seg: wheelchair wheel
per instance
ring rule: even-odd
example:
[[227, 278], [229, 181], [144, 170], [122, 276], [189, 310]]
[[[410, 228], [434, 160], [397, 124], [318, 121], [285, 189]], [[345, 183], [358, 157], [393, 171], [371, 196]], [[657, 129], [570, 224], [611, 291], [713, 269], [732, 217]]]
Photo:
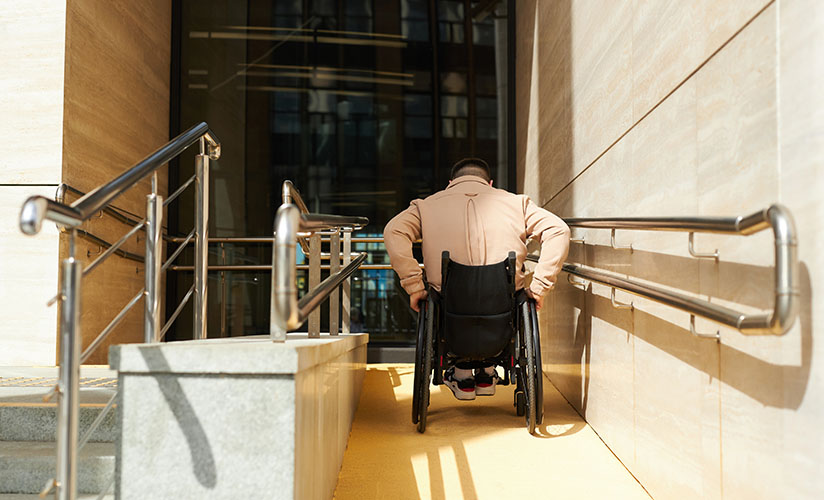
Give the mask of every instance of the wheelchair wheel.
[[530, 314], [532, 321], [532, 338], [534, 365], [536, 398], [536, 408], [535, 417], [536, 425], [541, 425], [543, 422], [543, 385], [542, 362], [540, 342], [540, 331], [537, 313], [537, 307], [535, 301], [529, 301]]
[[522, 332], [525, 355], [523, 359], [525, 366], [519, 368], [523, 378], [525, 392], [526, 406], [525, 416], [528, 432], [533, 434], [542, 417], [542, 408], [539, 410], [539, 402], [538, 389], [542, 387], [540, 366], [536, 361], [536, 350], [540, 348], [535, 343], [537, 325], [537, 321], [533, 322], [532, 310], [535, 307], [533, 301], [529, 300], [521, 306]]
[[434, 301], [431, 296], [427, 300], [424, 311], [425, 322], [422, 366], [419, 390], [418, 406], [418, 414], [417, 429], [419, 433], [425, 433], [427, 414], [430, 398], [430, 387], [433, 368], [434, 355], [433, 351], [434, 325], [434, 320], [435, 312]]
[[421, 383], [423, 376], [425, 347], [426, 315], [426, 303], [424, 303], [423, 308], [418, 315], [417, 327], [414, 375], [412, 411], [412, 423], [417, 424], [419, 420], [419, 403], [421, 396]]

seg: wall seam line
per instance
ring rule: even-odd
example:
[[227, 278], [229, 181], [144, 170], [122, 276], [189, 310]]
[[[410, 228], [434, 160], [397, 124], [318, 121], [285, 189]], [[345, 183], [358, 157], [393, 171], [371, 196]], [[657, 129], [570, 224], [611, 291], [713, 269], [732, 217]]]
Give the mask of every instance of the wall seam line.
[[541, 205], [544, 208], [570, 186], [584, 173], [597, 162], [619, 142], [637, 126], [702, 69], [718, 54], [761, 15], [768, 8], [775, 4], [777, 0], [771, 0], [737, 30], [692, 71], [670, 91], [636, 121], [615, 140], [611, 143], [588, 164], [559, 190]]
[[52, 184], [48, 183], [0, 183], [0, 187], [56, 187], [60, 185], [57, 183]]

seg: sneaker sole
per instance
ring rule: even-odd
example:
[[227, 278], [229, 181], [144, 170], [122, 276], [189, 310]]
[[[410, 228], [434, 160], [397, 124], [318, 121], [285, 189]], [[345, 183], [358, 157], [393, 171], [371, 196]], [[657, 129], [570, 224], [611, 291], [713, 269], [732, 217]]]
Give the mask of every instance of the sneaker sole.
[[477, 395], [482, 396], [493, 396], [495, 393], [495, 385], [487, 386], [489, 387], [485, 387], [477, 386], [476, 384], [475, 392]]
[[444, 385], [449, 387], [456, 399], [464, 401], [474, 400], [476, 396], [476, 390], [470, 391], [463, 391], [458, 387], [457, 382], [453, 382], [444, 380]]

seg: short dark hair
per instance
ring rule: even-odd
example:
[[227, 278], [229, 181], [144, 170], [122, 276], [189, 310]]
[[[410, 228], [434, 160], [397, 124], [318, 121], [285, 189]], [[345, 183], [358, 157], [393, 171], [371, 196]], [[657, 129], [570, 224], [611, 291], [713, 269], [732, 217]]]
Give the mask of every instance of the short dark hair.
[[450, 179], [454, 179], [461, 176], [468, 175], [472, 175], [480, 177], [488, 181], [492, 179], [489, 166], [483, 159], [472, 157], [468, 157], [458, 161], [452, 166]]

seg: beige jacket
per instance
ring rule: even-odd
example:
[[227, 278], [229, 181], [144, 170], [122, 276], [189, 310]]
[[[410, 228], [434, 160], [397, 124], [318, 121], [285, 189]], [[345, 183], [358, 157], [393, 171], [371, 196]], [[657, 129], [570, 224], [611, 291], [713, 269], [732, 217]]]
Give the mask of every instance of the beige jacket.
[[447, 188], [426, 198], [412, 201], [409, 207], [391, 220], [384, 229], [385, 244], [393, 268], [400, 277], [403, 288], [410, 294], [424, 289], [422, 272], [412, 253], [412, 243], [421, 238], [427, 282], [439, 290], [441, 282], [441, 252], [447, 249], [453, 261], [466, 265], [486, 265], [500, 262], [506, 259], [510, 251], [516, 251], [518, 271], [516, 281], [517, 289], [523, 288], [524, 276], [520, 270], [527, 254], [526, 240], [532, 237], [541, 238], [541, 255], [529, 289], [537, 295], [542, 295], [554, 286], [555, 281], [568, 252], [570, 230], [560, 218], [536, 205], [525, 195], [518, 195], [492, 187], [480, 177], [468, 175], [453, 180]]

